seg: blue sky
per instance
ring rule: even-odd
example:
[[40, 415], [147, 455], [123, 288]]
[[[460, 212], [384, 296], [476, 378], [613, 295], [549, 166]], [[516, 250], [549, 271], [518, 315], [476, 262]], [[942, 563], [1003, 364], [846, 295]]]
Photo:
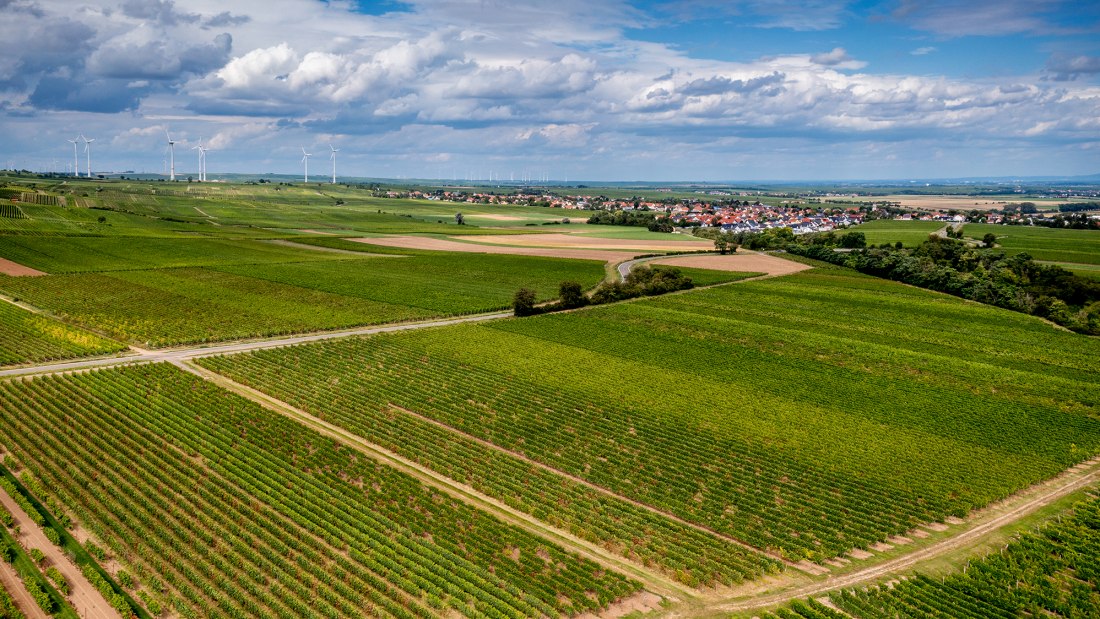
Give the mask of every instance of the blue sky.
[[708, 0], [422, 0], [374, 2], [300, 0], [0, 0], [0, 165], [65, 172], [72, 167], [72, 137], [91, 136], [94, 171], [163, 171], [166, 128], [177, 143], [177, 172], [194, 173], [199, 139], [209, 147], [208, 172], [299, 173], [302, 147], [316, 153], [310, 170], [328, 169], [328, 143], [340, 149], [339, 173], [353, 176], [518, 179], [721, 181], [1064, 175], [1100, 173], [1100, 4], [1051, 0], [730, 1]]

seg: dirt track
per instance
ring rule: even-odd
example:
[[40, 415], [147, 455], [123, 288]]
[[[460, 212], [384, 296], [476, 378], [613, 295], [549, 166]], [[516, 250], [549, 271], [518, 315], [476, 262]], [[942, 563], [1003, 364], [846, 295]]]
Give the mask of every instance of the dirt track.
[[42, 276], [49, 275], [46, 273], [0, 257], [0, 274], [15, 276]]
[[676, 256], [651, 260], [646, 264], [655, 264], [738, 272], [758, 272], [770, 275], [785, 275], [809, 269], [808, 265], [765, 254], [753, 253], [739, 253], [727, 255], [698, 255]]
[[55, 566], [63, 574], [71, 589], [69, 601], [82, 617], [96, 619], [117, 619], [119, 615], [90, 583], [75, 564], [66, 557], [63, 551], [47, 539], [41, 527], [35, 524], [16, 502], [4, 491], [0, 488], [0, 502], [13, 516], [20, 529], [19, 541], [26, 548], [38, 548], [46, 555], [49, 566]]

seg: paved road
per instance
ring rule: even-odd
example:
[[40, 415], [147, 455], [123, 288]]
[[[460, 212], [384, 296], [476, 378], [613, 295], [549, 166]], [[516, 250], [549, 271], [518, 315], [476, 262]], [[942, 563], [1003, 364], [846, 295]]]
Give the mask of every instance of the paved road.
[[176, 362], [199, 357], [236, 353], [346, 337], [411, 330], [498, 319], [511, 316], [511, 312], [489, 313], [423, 322], [397, 324], [327, 332], [264, 340], [205, 346], [148, 351], [135, 348], [128, 354], [102, 358], [72, 361], [0, 370], [0, 378], [67, 372], [135, 363]]

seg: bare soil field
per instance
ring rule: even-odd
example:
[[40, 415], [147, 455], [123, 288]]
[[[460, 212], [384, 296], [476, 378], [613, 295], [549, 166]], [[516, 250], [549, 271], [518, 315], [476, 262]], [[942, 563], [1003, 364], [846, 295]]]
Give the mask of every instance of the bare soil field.
[[811, 268], [810, 266], [770, 255], [754, 253], [723, 255], [674, 256], [648, 261], [649, 264], [654, 264], [739, 272], [759, 272], [771, 275], [786, 275]]
[[469, 243], [436, 238], [401, 236], [389, 236], [347, 240], [369, 244], [403, 248], [474, 253], [501, 254], [584, 259], [617, 262], [630, 258], [631, 254], [620, 251], [609, 251], [597, 249], [580, 249], [586, 245], [580, 244], [577, 248], [498, 246]]
[[533, 235], [504, 235], [479, 238], [477, 242], [504, 245], [517, 245], [534, 247], [601, 249], [627, 249], [645, 251], [666, 251], [713, 250], [713, 242], [704, 240], [696, 241], [657, 242], [641, 240], [596, 238], [592, 237], [584, 237], [566, 233], [552, 233]]
[[40, 276], [49, 275], [46, 273], [0, 257], [0, 274], [15, 276]]
[[899, 203], [905, 207], [929, 210], [946, 210], [953, 209], [962, 211], [977, 210], [984, 211], [1000, 209], [1010, 202], [1019, 202], [1030, 201], [1035, 203], [1039, 209], [1043, 209], [1045, 205], [1054, 206], [1069, 200], [1037, 200], [1024, 198], [988, 197], [957, 195], [887, 195], [889, 196], [860, 197], [855, 200], [870, 202], [886, 200]]

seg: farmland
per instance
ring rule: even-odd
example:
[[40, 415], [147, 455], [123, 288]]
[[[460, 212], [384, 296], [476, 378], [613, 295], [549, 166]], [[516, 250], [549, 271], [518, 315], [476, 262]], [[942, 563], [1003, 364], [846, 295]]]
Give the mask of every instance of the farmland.
[[989, 232], [997, 236], [997, 246], [1010, 254], [1026, 253], [1036, 260], [1100, 265], [1100, 236], [1095, 231], [1024, 226], [1004, 226], [984, 224], [967, 224], [964, 228], [964, 232], [967, 236], [980, 239]]
[[[848, 615], [832, 611], [814, 600], [799, 602], [779, 613], [780, 617], [850, 617], [868, 619], [903, 616], [939, 616], [957, 618], [1019, 617], [1025, 614], [1067, 617], [1090, 617], [1100, 605], [1100, 579], [1095, 569], [1100, 563], [1100, 546], [1096, 543], [1100, 528], [1100, 499], [1094, 496], [1076, 505], [1063, 517], [1035, 532], [1025, 533], [997, 552], [968, 564], [966, 570], [936, 579], [919, 573], [891, 585], [844, 590], [830, 595], [831, 602]], [[773, 619], [777, 615], [763, 614], [764, 619]]]
[[424, 487], [412, 479], [305, 428], [166, 365], [155, 365], [0, 384], [0, 439], [32, 473], [144, 583], [147, 590], [183, 616], [426, 616], [451, 609], [468, 614], [512, 617], [550, 615], [600, 607], [638, 589], [638, 585]]
[[[399, 407], [602, 487], [761, 548], [775, 549], [792, 558], [824, 559], [905, 531], [920, 523], [960, 515], [1083, 460], [1100, 448], [1100, 421], [1089, 414], [1100, 393], [1093, 344], [1029, 319], [865, 277], [835, 272], [815, 273], [561, 315], [260, 352], [204, 362], [231, 376], [369, 436]], [[979, 364], [969, 360], [968, 344], [943, 352], [941, 344], [965, 332], [976, 342], [1010, 331], [1019, 334], [996, 356]], [[830, 315], [829, 332], [815, 331], [813, 315]], [[920, 326], [906, 324], [916, 312], [923, 316]]]
[[874, 220], [862, 224], [852, 229], [865, 234], [867, 245], [880, 245], [884, 243], [892, 244], [899, 242], [908, 247], [916, 246], [928, 239], [929, 235], [945, 226], [943, 222], [931, 221]]
[[0, 366], [17, 363], [36, 362], [117, 352], [126, 347], [89, 332], [28, 311], [15, 305], [0, 301]]

